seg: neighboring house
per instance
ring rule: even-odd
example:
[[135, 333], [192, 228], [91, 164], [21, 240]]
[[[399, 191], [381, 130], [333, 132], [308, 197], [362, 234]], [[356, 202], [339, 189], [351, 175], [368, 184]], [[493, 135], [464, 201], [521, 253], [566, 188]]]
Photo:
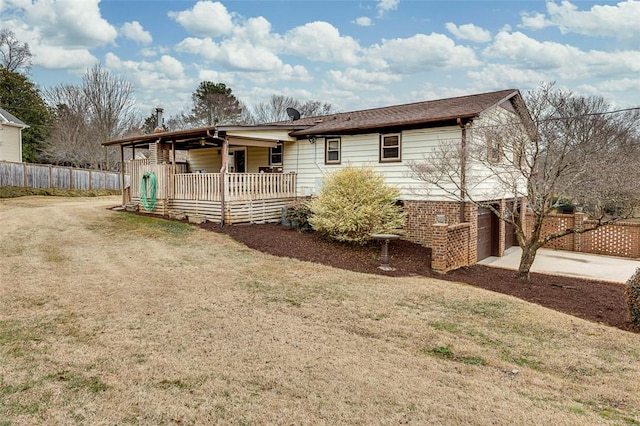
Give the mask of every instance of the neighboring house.
[[[139, 182], [142, 173], [151, 170], [152, 165], [165, 163], [179, 172], [157, 171], [174, 175], [165, 187], [163, 210], [179, 208], [187, 212], [204, 212], [208, 219], [227, 223], [277, 220], [280, 207], [296, 198], [317, 194], [326, 174], [346, 166], [369, 166], [384, 175], [386, 183], [399, 188], [408, 219], [405, 228], [405, 238], [428, 247], [444, 244], [449, 257], [445, 269], [474, 263], [489, 255], [503, 255], [505, 248], [514, 244], [513, 232], [487, 210], [479, 209], [468, 202], [452, 201], [445, 194], [432, 191], [427, 195], [418, 191], [425, 184], [410, 177], [408, 161], [425, 161], [432, 149], [443, 143], [459, 145], [464, 143], [473, 126], [498, 122], [506, 116], [530, 119], [519, 90], [505, 90], [495, 92], [431, 101], [297, 119], [290, 121], [251, 126], [225, 126], [140, 136], [108, 142], [104, 145], [119, 145], [123, 148], [151, 148], [151, 164], [132, 169], [131, 182]], [[490, 179], [483, 179], [484, 184], [476, 187], [474, 197], [494, 202], [499, 207], [509, 202]], [[177, 170], [172, 156], [177, 150], [188, 150], [187, 170]], [[468, 173], [482, 175], [484, 171], [470, 166]], [[133, 185], [130, 199], [136, 201], [136, 189]], [[438, 218], [447, 225], [433, 226]], [[245, 212], [236, 216], [234, 210]], [[292, 110], [292, 118], [299, 118]], [[271, 213], [257, 214], [260, 210]]]
[[28, 126], [12, 114], [0, 107], [0, 161], [18, 162], [22, 162], [22, 130], [28, 127]]

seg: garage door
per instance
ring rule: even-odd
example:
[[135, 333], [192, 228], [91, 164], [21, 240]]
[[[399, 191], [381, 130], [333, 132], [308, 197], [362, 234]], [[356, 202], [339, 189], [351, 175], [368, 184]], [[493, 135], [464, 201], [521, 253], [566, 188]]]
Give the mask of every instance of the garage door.
[[498, 218], [489, 209], [483, 208], [478, 208], [478, 234], [477, 243], [478, 261], [497, 254], [497, 239], [498, 229], [497, 224]]

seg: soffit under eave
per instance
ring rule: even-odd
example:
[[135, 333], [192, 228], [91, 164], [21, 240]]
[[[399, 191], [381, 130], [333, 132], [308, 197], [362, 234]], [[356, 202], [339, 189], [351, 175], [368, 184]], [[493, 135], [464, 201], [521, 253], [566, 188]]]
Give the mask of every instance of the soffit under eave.
[[292, 142], [296, 141], [296, 138], [289, 135], [291, 129], [266, 130], [262, 129], [257, 130], [245, 129], [238, 129], [236, 130], [227, 130], [226, 132], [227, 136], [231, 139], [264, 141], [287, 142], [287, 141]]

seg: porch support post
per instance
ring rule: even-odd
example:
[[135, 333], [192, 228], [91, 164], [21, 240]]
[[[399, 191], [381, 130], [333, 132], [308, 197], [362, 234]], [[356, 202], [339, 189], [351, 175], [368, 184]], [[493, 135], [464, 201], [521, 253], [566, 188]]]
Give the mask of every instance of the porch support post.
[[221, 163], [222, 165], [220, 171], [220, 188], [221, 210], [221, 226], [224, 226], [225, 222], [226, 206], [226, 179], [228, 163], [229, 141], [228, 136], [225, 136], [222, 146], [222, 156]]
[[120, 162], [121, 168], [120, 179], [122, 199], [122, 204], [123, 206], [127, 204], [129, 202], [124, 198], [126, 198], [125, 191], [125, 173], [124, 152], [124, 145], [120, 145]]

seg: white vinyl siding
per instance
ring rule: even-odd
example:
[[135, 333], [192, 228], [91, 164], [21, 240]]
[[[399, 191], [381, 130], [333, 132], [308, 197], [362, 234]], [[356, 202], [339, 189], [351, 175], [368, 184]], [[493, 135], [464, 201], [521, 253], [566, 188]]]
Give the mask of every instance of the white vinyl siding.
[[[320, 189], [322, 177], [333, 171], [349, 166], [360, 167], [372, 167], [375, 171], [384, 175], [386, 183], [401, 188], [402, 199], [425, 199], [424, 191], [415, 191], [424, 187], [424, 183], [416, 181], [410, 178], [407, 163], [412, 160], [419, 161], [423, 160], [423, 155], [429, 153], [442, 142], [460, 144], [461, 136], [461, 130], [456, 125], [444, 128], [424, 129], [401, 132], [402, 144], [402, 161], [379, 163], [379, 133], [341, 136], [341, 164], [324, 164], [324, 144], [320, 139], [313, 145], [305, 139], [285, 144], [284, 165], [284, 172], [297, 172], [298, 194], [302, 196], [314, 194]], [[430, 191], [429, 198], [440, 199], [448, 199], [439, 191]]]
[[[475, 120], [470, 131], [468, 132], [470, 144], [476, 144], [480, 147], [485, 147], [486, 158], [483, 160], [490, 163], [491, 167], [499, 169], [502, 165], [507, 166], [511, 165], [512, 159], [504, 158], [503, 148], [509, 144], [509, 140], [495, 140], [492, 148], [491, 141], [481, 140], [478, 135], [474, 135], [474, 128], [480, 129], [487, 126], [499, 126], [508, 122], [514, 117], [514, 113], [501, 107], [497, 107], [484, 112], [481, 117]], [[511, 185], [506, 185], [497, 179], [495, 173], [488, 169], [485, 164], [480, 164], [469, 161], [467, 179], [470, 187], [469, 192], [472, 197], [477, 200], [496, 200], [504, 198], [513, 198], [518, 195], [513, 193]], [[523, 181], [519, 184], [524, 191], [527, 184]], [[507, 181], [513, 184], [513, 180], [510, 177]]]
[[[208, 173], [219, 173], [222, 165], [221, 154], [221, 148], [203, 148], [189, 151], [188, 163], [190, 171], [203, 170]], [[246, 160], [247, 173], [258, 173], [260, 167], [265, 167], [269, 166], [269, 149], [260, 147], [246, 147]]]
[[18, 162], [22, 162], [21, 129], [13, 126], [0, 125], [0, 161]]

